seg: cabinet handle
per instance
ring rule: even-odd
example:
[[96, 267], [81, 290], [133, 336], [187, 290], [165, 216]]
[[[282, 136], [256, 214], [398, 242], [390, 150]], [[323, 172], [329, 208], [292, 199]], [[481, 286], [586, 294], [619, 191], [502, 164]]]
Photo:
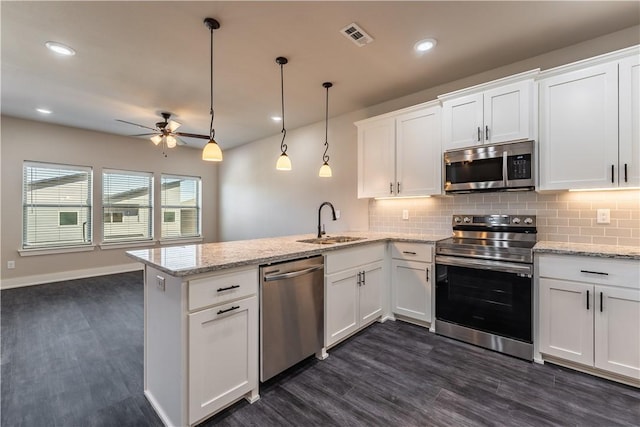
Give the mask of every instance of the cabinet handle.
[[397, 182], [397, 194], [400, 194], [400, 182]]
[[600, 292], [600, 312], [603, 312], [603, 292]]
[[358, 286], [362, 286], [361, 272], [358, 272], [357, 275], [357, 282]]
[[429, 282], [429, 268], [426, 268], [426, 281]]
[[487, 124], [485, 127], [485, 140], [489, 141], [489, 129]]
[[362, 284], [363, 286], [366, 285], [366, 280], [365, 271], [363, 271], [362, 274]]
[[611, 165], [611, 181], [612, 183], [616, 182], [614, 180], [615, 177], [614, 176], [614, 165]]
[[586, 304], [586, 309], [588, 310], [590, 309], [589, 304], [589, 290], [587, 290], [586, 295], [587, 299]]
[[625, 183], [629, 181], [628, 180], [627, 165], [625, 162], [624, 167], [624, 177]]
[[477, 141], [480, 142], [481, 140], [481, 129], [479, 126], [477, 129]]
[[393, 185], [391, 181], [390, 184], [390, 194], [393, 194]]
[[592, 271], [588, 270], [580, 270], [581, 273], [593, 274], [600, 275], [608, 276], [609, 274], [605, 272]]
[[229, 312], [240, 308], [240, 306], [232, 306], [231, 308], [223, 310], [219, 310], [217, 313], [218, 315], [223, 314], [227, 312]]
[[230, 285], [232, 286], [217, 289], [217, 292], [221, 292], [233, 289], [239, 288], [241, 286], [239, 285]]
[[412, 251], [403, 251], [403, 254], [417, 255], [417, 253]]

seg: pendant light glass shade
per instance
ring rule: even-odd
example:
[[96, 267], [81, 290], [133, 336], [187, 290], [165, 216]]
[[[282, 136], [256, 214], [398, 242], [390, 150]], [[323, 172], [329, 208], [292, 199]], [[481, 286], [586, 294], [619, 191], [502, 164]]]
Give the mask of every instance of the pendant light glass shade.
[[212, 138], [206, 145], [203, 150], [202, 155], [202, 160], [219, 162], [223, 160], [222, 152], [220, 148], [216, 142]]
[[206, 161], [221, 162], [223, 158], [222, 152], [219, 146], [215, 140], [215, 130], [213, 126], [214, 115], [213, 102], [213, 63], [214, 59], [213, 34], [214, 30], [220, 28], [220, 24], [216, 19], [210, 18], [205, 18], [204, 22], [206, 27], [210, 30], [210, 115], [211, 117], [210, 122], [209, 141], [205, 146], [202, 153], [202, 160]]
[[151, 139], [151, 140], [156, 146], [160, 144], [161, 143], [163, 138], [162, 135], [155, 135], [149, 139]]
[[285, 122], [284, 107], [284, 93], [283, 70], [283, 66], [288, 63], [287, 58], [283, 57], [276, 57], [276, 63], [280, 65], [281, 85], [281, 97], [282, 115], [281, 113], [282, 128], [281, 133], [283, 134], [281, 144], [281, 154], [278, 159], [276, 165], [276, 169], [282, 171], [290, 171], [292, 168], [291, 161], [286, 153], [287, 149], [287, 145], [284, 143], [286, 136]]
[[332, 177], [332, 172], [330, 167], [328, 163], [330, 158], [327, 154], [329, 146], [328, 141], [328, 96], [329, 88], [333, 86], [331, 82], [326, 82], [322, 84], [326, 91], [326, 97], [325, 120], [325, 140], [324, 144], [325, 146], [325, 150], [323, 156], [323, 163], [319, 171], [319, 177]]
[[170, 132], [175, 132], [181, 125], [182, 124], [173, 120], [169, 120], [167, 127], [168, 128]]
[[177, 141], [175, 137], [171, 135], [167, 135], [166, 138], [166, 144], [168, 148], [172, 148], [176, 147], [177, 143]]
[[286, 153], [282, 153], [279, 157], [277, 161], [276, 168], [278, 170], [285, 171], [289, 171], [293, 168], [292, 167], [290, 159]]
[[332, 172], [330, 167], [328, 163], [325, 162], [321, 167], [319, 171], [319, 177], [332, 177]]

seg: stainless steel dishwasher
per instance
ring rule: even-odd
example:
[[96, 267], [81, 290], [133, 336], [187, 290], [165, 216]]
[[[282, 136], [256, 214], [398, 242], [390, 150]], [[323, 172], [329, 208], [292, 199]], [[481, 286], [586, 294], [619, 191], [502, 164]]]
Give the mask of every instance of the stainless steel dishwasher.
[[320, 351], [324, 344], [324, 260], [322, 255], [310, 258], [269, 265], [260, 267], [261, 286], [260, 287], [260, 381], [265, 381], [302, 360]]

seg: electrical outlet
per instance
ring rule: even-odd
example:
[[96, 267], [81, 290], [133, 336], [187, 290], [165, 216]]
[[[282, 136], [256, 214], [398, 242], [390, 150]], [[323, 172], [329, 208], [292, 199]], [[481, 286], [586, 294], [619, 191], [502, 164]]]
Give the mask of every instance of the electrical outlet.
[[597, 209], [597, 223], [600, 224], [610, 224], [610, 209]]
[[8, 261], [7, 264], [7, 268], [10, 269], [15, 269], [15, 261]]
[[165, 278], [161, 276], [158, 275], [157, 278], [157, 285], [159, 289], [163, 292], [165, 291]]
[[404, 220], [408, 220], [409, 218], [409, 211], [405, 209], [402, 212], [402, 219]]
[[341, 215], [341, 211], [340, 210], [336, 210], [335, 213], [336, 215], [336, 219], [339, 219]]

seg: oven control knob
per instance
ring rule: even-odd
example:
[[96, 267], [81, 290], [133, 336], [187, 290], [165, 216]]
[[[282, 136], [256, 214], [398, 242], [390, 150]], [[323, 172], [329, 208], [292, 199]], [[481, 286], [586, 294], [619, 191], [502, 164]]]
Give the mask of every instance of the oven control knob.
[[531, 224], [533, 223], [533, 219], [528, 217], [529, 218], [525, 218], [524, 223], [527, 224]]
[[512, 223], [515, 224], [520, 224], [521, 221], [520, 218], [516, 217], [512, 219]]
[[458, 224], [462, 222], [462, 219], [459, 217], [454, 217], [454, 222]]
[[464, 217], [463, 221], [465, 222], [463, 223], [469, 223], [471, 222], [471, 218], [469, 217]]

